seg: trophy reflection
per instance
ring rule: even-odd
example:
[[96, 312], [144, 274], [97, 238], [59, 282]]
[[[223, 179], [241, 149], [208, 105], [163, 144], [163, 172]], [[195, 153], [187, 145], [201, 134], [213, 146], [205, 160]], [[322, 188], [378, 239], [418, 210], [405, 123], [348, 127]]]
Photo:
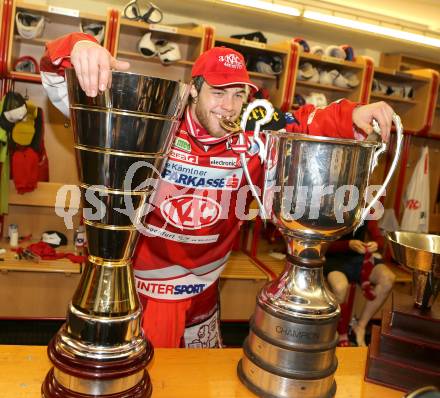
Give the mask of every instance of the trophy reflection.
[[66, 322], [48, 345], [48, 355], [53, 365], [42, 386], [42, 396], [46, 398], [83, 398], [104, 396], [108, 398], [145, 398], [151, 395], [152, 387], [146, 367], [153, 357], [153, 347], [144, 337], [141, 326], [142, 309], [136, 292], [131, 261], [138, 237], [136, 226], [141, 222], [143, 210], [154, 188], [143, 183], [149, 179], [158, 179], [182, 116], [188, 94], [188, 86], [183, 83], [124, 72], [112, 72], [112, 87], [94, 98], [87, 97], [80, 87], [73, 68], [66, 72], [72, 124], [75, 138], [75, 147], [80, 173], [80, 185], [84, 208], [97, 210], [84, 213], [89, 255], [78, 287], [68, 307]]
[[264, 207], [284, 237], [288, 251], [285, 269], [279, 277], [265, 286], [257, 297], [256, 309], [250, 323], [250, 331], [243, 347], [244, 354], [238, 366], [238, 374], [242, 382], [258, 396], [271, 397], [283, 397], [321, 398], [334, 396], [336, 389], [334, 376], [337, 366], [335, 351], [338, 339], [336, 331], [340, 310], [336, 300], [324, 283], [323, 270], [325, 252], [330, 242], [355, 229], [381, 195], [397, 164], [402, 141], [402, 127], [399, 116], [394, 115], [393, 119], [397, 129], [396, 153], [389, 172], [382, 187], [371, 201], [368, 208], [364, 208], [369, 179], [378, 157], [385, 149], [384, 144], [372, 141], [358, 141], [274, 132], [268, 132], [268, 153], [265, 178]]

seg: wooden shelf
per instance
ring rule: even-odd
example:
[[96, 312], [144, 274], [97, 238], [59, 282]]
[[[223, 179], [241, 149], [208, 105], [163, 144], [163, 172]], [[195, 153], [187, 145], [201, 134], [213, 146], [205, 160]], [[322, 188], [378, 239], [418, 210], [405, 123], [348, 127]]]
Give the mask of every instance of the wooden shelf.
[[302, 52], [300, 56], [300, 62], [306, 60], [329, 64], [337, 65], [356, 69], [363, 69], [364, 67], [363, 65], [358, 63], [337, 58], [324, 55], [319, 55], [307, 53]]
[[[31, 192], [23, 194], [18, 194], [15, 188], [13, 181], [10, 181], [9, 204], [13, 205], [38, 206], [43, 207], [55, 207], [57, 192], [65, 184], [48, 182], [38, 182], [37, 189]], [[79, 209], [79, 206], [74, 206], [70, 204], [67, 197], [67, 206], [73, 209]], [[75, 203], [80, 203], [80, 197], [76, 197], [69, 201]]]
[[[10, 249], [6, 242], [1, 242], [0, 247], [1, 247], [6, 249], [6, 253], [0, 256], [4, 260], [0, 262], [0, 272], [18, 271], [33, 272], [49, 272], [54, 273], [77, 274], [81, 274], [81, 264], [74, 263], [67, 259], [47, 260], [40, 260], [39, 263], [24, 259], [16, 259], [15, 257], [16, 253]], [[57, 252], [74, 253], [74, 246], [61, 246], [55, 249]], [[24, 248], [37, 241], [29, 241], [27, 242], [23, 242], [20, 246]]]
[[85, 12], [81, 12], [77, 9], [62, 7], [48, 5], [44, 5], [32, 3], [28, 3], [20, 1], [16, 1], [16, 9], [23, 9], [45, 13], [52, 15], [60, 15], [70, 17], [75, 17], [90, 20], [102, 22], [106, 22], [106, 17], [98, 15]]
[[381, 99], [388, 101], [400, 102], [401, 103], [412, 104], [414, 105], [419, 103], [419, 102], [414, 100], [393, 96], [384, 95], [384, 94], [371, 93], [371, 97]]
[[259, 78], [263, 79], [276, 80], [278, 75], [274, 75], [270, 74], [256, 72], [250, 71], [248, 72], [250, 77]]
[[242, 39], [231, 38], [221, 37], [217, 37], [215, 40], [216, 43], [222, 43], [242, 47], [258, 49], [276, 53], [283, 54], [287, 54], [288, 50], [275, 45], [271, 45], [254, 41]]
[[25, 38], [17, 34], [13, 36], [16, 41], [20, 41], [29, 44], [45, 45], [47, 42], [51, 40], [52, 39], [44, 38]]
[[175, 35], [186, 36], [202, 39], [204, 33], [197, 27], [193, 29], [184, 28], [166, 25], [158, 24], [149, 24], [144, 22], [134, 21], [122, 18], [120, 23], [121, 27], [125, 26], [137, 28], [144, 30], [154, 31], [164, 33]]
[[297, 85], [298, 85], [315, 88], [323, 90], [327, 90], [343, 92], [350, 92], [354, 89], [347, 88], [343, 88], [331, 85], [326, 85], [318, 83], [313, 83], [301, 80], [297, 80]]
[[[148, 62], [157, 63], [161, 63], [159, 58], [157, 56], [151, 57], [146, 57], [137, 52], [119, 50], [118, 49], [117, 54], [118, 57], [122, 57], [145, 61]], [[167, 67], [173, 65], [188, 66], [192, 66], [194, 63], [194, 61], [184, 60], [179, 60], [179, 61], [171, 63], [167, 65], [163, 65]]]
[[25, 72], [11, 71], [7, 76], [14, 80], [24, 81], [28, 82], [41, 83], [41, 78], [40, 74], [29, 73]]
[[262, 280], [267, 281], [268, 277], [248, 255], [241, 251], [232, 252], [226, 264], [225, 268], [221, 274], [219, 278], [226, 279], [234, 279], [257, 280]]
[[374, 67], [374, 73], [375, 77], [379, 76], [379, 78], [389, 79], [402, 82], [402, 80], [409, 81], [407, 82], [414, 81], [425, 82], [425, 83], [429, 81], [429, 79], [425, 77], [412, 74], [408, 72], [401, 72], [394, 69], [383, 67]]

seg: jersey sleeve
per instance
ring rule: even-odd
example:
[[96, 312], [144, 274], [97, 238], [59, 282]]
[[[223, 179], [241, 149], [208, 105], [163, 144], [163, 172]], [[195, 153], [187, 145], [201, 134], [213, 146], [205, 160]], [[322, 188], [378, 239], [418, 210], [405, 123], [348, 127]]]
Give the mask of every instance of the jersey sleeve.
[[92, 36], [84, 33], [72, 33], [61, 37], [46, 44], [46, 49], [44, 54], [40, 61], [40, 73], [43, 86], [51, 102], [57, 108], [67, 117], [69, 117], [69, 108], [66, 84], [64, 70], [71, 67], [70, 56], [72, 50], [75, 44], [80, 41], [96, 41]]
[[353, 110], [360, 104], [344, 99], [332, 103], [325, 107], [318, 107], [308, 104], [303, 106], [294, 112], [285, 114], [286, 118], [286, 131], [317, 136], [326, 136], [335, 138], [358, 139], [362, 138], [357, 132], [353, 125], [352, 118]]

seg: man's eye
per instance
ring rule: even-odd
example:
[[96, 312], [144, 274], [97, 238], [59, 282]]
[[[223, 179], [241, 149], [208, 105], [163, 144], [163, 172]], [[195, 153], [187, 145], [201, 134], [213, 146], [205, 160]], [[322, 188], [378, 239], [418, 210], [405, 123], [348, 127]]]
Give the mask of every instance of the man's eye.
[[222, 96], [223, 94], [223, 92], [221, 91], [214, 91], [213, 94], [217, 96]]
[[243, 93], [239, 93], [235, 94], [236, 97], [240, 99], [244, 99], [245, 98], [245, 94]]

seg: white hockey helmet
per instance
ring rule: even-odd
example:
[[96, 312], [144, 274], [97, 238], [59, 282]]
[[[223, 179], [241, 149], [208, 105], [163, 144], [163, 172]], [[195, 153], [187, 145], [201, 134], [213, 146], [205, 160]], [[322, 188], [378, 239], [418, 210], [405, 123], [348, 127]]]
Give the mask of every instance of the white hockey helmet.
[[142, 0], [131, 0], [124, 8], [124, 17], [131, 20], [142, 20], [147, 23], [161, 23], [163, 16], [163, 14], [159, 7], [148, 1]]
[[16, 12], [16, 24], [17, 30], [20, 36], [24, 38], [30, 39], [40, 37], [43, 33], [45, 22], [44, 16], [21, 11]]
[[85, 23], [81, 20], [80, 27], [81, 32], [88, 34], [92, 36], [96, 39], [99, 44], [103, 44], [105, 32], [105, 28], [104, 24], [100, 23]]

